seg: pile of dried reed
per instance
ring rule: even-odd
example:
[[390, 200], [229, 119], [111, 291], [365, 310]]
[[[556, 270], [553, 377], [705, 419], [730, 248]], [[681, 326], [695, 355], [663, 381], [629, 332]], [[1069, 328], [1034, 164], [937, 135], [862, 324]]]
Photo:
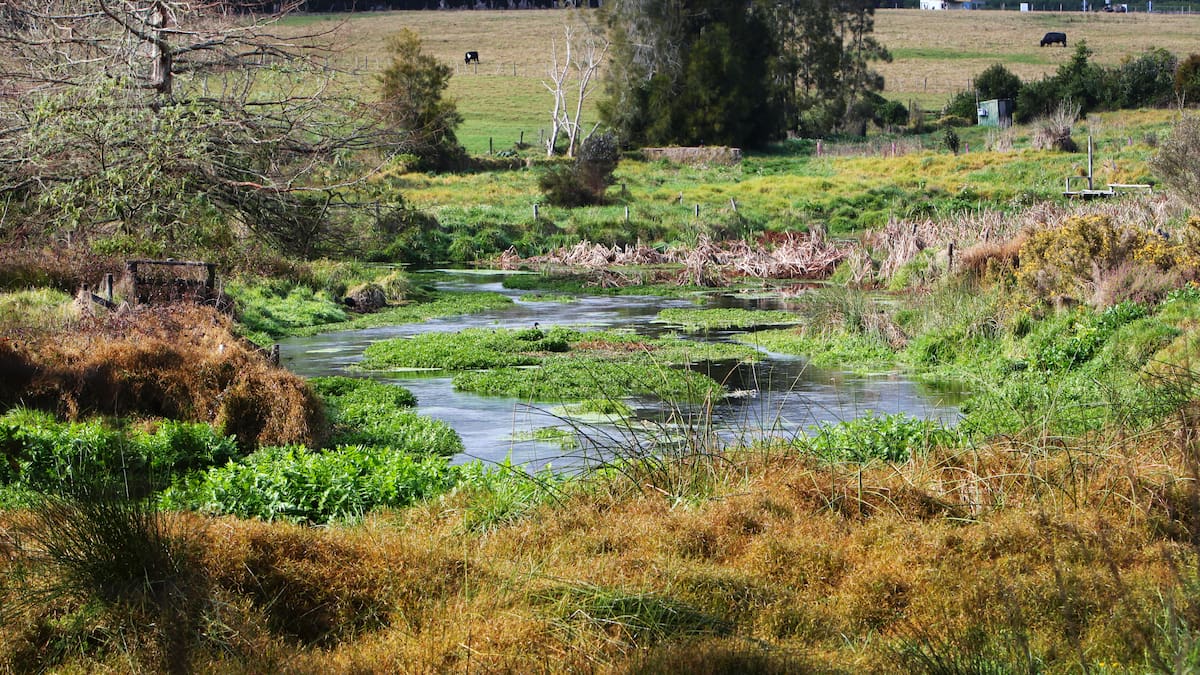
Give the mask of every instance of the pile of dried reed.
[[[694, 246], [674, 248], [661, 252], [644, 245], [610, 246], [588, 242], [583, 242], [544, 255], [522, 258], [511, 248], [493, 262], [506, 270], [522, 267], [565, 267], [595, 272], [623, 267], [668, 264], [682, 265], [683, 269], [674, 279], [678, 283], [712, 286], [736, 277], [806, 279], [827, 277], [852, 248], [846, 242], [830, 242], [818, 231], [813, 233], [786, 233], [764, 238], [754, 245], [742, 240], [715, 242], [703, 236]], [[631, 282], [641, 282], [641, 276], [630, 275]]]
[[324, 436], [326, 424], [320, 402], [303, 379], [269, 363], [262, 351], [233, 334], [231, 320], [210, 307], [182, 305], [144, 306], [84, 318], [73, 329], [8, 342], [0, 352], [0, 372], [11, 376], [0, 390], [5, 405], [18, 403], [48, 409], [70, 418], [91, 415], [147, 416], [215, 423], [245, 447], [294, 443], [314, 445]]

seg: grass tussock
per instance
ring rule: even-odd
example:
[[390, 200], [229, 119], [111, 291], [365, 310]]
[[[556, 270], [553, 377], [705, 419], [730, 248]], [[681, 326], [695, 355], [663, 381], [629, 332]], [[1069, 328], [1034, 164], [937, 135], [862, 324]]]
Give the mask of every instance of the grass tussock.
[[82, 319], [74, 330], [12, 341], [0, 348], [0, 370], [12, 376], [0, 390], [5, 405], [21, 404], [51, 410], [72, 419], [90, 415], [143, 416], [210, 422], [237, 438], [244, 447], [293, 443], [313, 445], [325, 434], [325, 420], [318, 399], [302, 379], [269, 364], [264, 356], [233, 334], [229, 319], [210, 308], [184, 305], [143, 307]]

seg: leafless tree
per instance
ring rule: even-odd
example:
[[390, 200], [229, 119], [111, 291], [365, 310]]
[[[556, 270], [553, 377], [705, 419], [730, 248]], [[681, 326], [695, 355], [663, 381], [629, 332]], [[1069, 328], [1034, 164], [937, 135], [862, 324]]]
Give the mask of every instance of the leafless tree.
[[0, 9], [0, 193], [19, 203], [26, 217], [81, 235], [142, 235], [179, 239], [194, 236], [197, 221], [233, 220], [255, 233], [302, 254], [312, 238], [296, 234], [314, 231], [313, 218], [323, 218], [332, 187], [357, 177], [344, 167], [347, 153], [372, 147], [378, 142], [369, 116], [338, 110], [358, 103], [338, 91], [332, 72], [321, 62], [331, 54], [322, 41], [329, 33], [289, 34], [280, 31], [278, 20], [294, 7], [204, 0], [9, 0]]
[[[551, 81], [542, 83], [554, 97], [551, 132], [546, 142], [547, 156], [555, 154], [560, 135], [565, 135], [567, 139], [566, 156], [573, 157], [576, 149], [599, 125], [594, 125], [591, 130], [583, 134], [582, 118], [584, 102], [594, 89], [595, 77], [602, 66], [609, 47], [609, 42], [590, 29], [584, 37], [577, 37], [572, 26], [566, 24], [564, 28], [563, 55], [560, 61], [559, 49], [556, 41], [552, 41], [552, 62], [548, 72]], [[568, 102], [568, 90], [571, 86], [572, 74], [574, 81], [574, 99]]]

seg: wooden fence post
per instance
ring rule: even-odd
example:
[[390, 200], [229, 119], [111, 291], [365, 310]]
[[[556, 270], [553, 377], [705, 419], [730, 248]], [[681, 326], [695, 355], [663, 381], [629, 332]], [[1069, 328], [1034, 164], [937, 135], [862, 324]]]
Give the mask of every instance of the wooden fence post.
[[125, 266], [126, 268], [126, 274], [130, 280], [131, 288], [131, 297], [134, 304], [137, 304], [139, 295], [139, 286], [137, 274], [137, 263], [132, 261], [127, 261]]

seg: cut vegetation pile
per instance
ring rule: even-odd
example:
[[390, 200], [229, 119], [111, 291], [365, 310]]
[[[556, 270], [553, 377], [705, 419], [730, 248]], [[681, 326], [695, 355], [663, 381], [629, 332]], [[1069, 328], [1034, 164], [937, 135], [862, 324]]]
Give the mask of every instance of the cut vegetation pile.
[[[741, 277], [786, 279], [797, 278], [808, 279], [823, 278], [831, 274], [838, 263], [848, 255], [850, 248], [846, 242], [828, 241], [819, 230], [808, 234], [792, 232], [766, 238], [755, 244], [740, 239], [716, 242], [702, 236], [694, 246], [675, 246], [662, 251], [643, 245], [609, 246], [597, 243], [583, 242], [545, 254], [523, 258], [511, 249], [498, 258], [497, 264], [504, 269], [562, 267], [592, 271], [651, 265], [683, 266], [681, 271], [664, 270], [662, 275], [681, 285], [716, 286]], [[627, 283], [643, 283], [640, 275], [624, 276]]]

